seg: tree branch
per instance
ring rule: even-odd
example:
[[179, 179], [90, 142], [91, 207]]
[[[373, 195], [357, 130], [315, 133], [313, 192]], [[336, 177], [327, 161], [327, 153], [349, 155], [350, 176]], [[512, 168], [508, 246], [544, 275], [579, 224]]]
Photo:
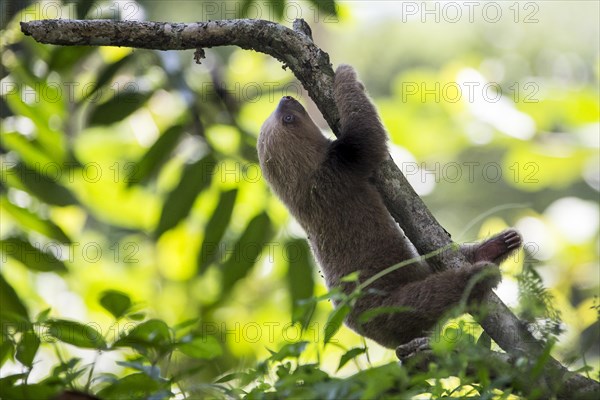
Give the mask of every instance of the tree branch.
[[[233, 45], [267, 54], [279, 60], [295, 74], [319, 109], [335, 134], [339, 131], [339, 114], [334, 102], [332, 90], [334, 73], [328, 55], [313, 43], [308, 25], [299, 22], [294, 25], [296, 31], [270, 21], [241, 19], [190, 23], [171, 23], [101, 20], [48, 20], [21, 22], [22, 31], [41, 43], [63, 45], [118, 46], [160, 50], [197, 49]], [[388, 209], [421, 254], [427, 254], [452, 243], [450, 236], [431, 214], [391, 158], [380, 166], [375, 176], [375, 183]], [[542, 347], [519, 320], [502, 302], [495, 294], [491, 292], [487, 302], [489, 306], [487, 316], [479, 321], [484, 329], [500, 347], [515, 357], [538, 357], [542, 352]], [[558, 379], [564, 382], [562, 392], [571, 396], [574, 390], [600, 392], [600, 385], [596, 381], [571, 373], [555, 359], [549, 358], [546, 381], [553, 387]], [[431, 260], [436, 270], [460, 267], [468, 262], [458, 251], [445, 251]]]
[[267, 54], [277, 59], [289, 67], [304, 86], [334, 132], [338, 132], [338, 115], [332, 93], [334, 73], [328, 55], [314, 44], [310, 36], [302, 32], [304, 26], [298, 25], [298, 33], [273, 21], [240, 19], [191, 23], [177, 23], [102, 20], [46, 20], [21, 22], [21, 29], [24, 34], [32, 37], [38, 42], [48, 44], [76, 46], [86, 45], [93, 46], [116, 46], [160, 50], [179, 50], [205, 48], [230, 45]]

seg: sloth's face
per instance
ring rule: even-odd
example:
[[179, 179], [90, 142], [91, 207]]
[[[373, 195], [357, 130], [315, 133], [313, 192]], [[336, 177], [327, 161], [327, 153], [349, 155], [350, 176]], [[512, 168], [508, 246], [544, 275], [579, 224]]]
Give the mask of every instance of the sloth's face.
[[270, 137], [277, 136], [281, 136], [281, 138], [293, 136], [299, 138], [313, 138], [317, 136], [322, 136], [321, 131], [312, 120], [302, 105], [297, 100], [290, 96], [283, 96], [277, 107], [265, 122], [261, 129], [261, 136], [266, 136]]
[[265, 177], [270, 183], [280, 182], [274, 185], [280, 196], [285, 196], [285, 191], [278, 187], [279, 183], [284, 187], [288, 181], [298, 181], [321, 163], [327, 152], [328, 141], [300, 103], [290, 96], [284, 96], [280, 101], [277, 107], [262, 125], [257, 144], [258, 158]]

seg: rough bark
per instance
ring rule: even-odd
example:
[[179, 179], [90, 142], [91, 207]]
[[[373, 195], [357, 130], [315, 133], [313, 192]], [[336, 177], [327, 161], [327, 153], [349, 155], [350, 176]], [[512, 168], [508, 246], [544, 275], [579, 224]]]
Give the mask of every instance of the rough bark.
[[[310, 35], [310, 29], [306, 23], [296, 22], [294, 30], [269, 21], [240, 19], [191, 23], [187, 24], [179, 23], [96, 20], [48, 20], [21, 22], [21, 31], [41, 43], [61, 45], [120, 46], [146, 49], [169, 50], [198, 49], [197, 54], [203, 55], [202, 48], [233, 45], [267, 54], [279, 60], [292, 71], [303, 85], [333, 131], [337, 135], [339, 118], [332, 91], [334, 74], [328, 55], [314, 44]], [[375, 176], [375, 183], [392, 215], [415, 245], [420, 254], [427, 254], [448, 245], [448, 250], [431, 259], [436, 270], [459, 267], [467, 262], [459, 252], [453, 251], [451, 237], [436, 220], [393, 161], [389, 159], [381, 165]], [[496, 343], [514, 358], [520, 357], [535, 358], [542, 353], [542, 347], [528, 331], [523, 324], [493, 292], [487, 300], [488, 315], [479, 321], [483, 328]], [[570, 372], [556, 360], [550, 357], [547, 365], [545, 382], [553, 388], [558, 380], [562, 383], [559, 398], [568, 398], [576, 392], [597, 394], [600, 390], [600, 385], [594, 380]]]

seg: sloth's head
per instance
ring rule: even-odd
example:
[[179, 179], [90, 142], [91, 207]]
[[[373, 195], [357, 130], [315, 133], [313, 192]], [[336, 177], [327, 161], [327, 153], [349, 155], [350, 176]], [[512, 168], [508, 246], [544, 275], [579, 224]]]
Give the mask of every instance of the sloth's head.
[[322, 136], [320, 129], [316, 125], [301, 104], [297, 100], [290, 96], [283, 96], [277, 107], [274, 111], [264, 123], [261, 129], [261, 136], [268, 137], [280, 136], [287, 137], [288, 141], [292, 139], [290, 136], [306, 139], [310, 139], [311, 137]]
[[262, 125], [258, 142], [258, 148], [259, 158], [263, 159], [274, 152], [289, 152], [291, 157], [295, 151], [302, 151], [315, 146], [321, 146], [326, 140], [321, 131], [313, 121], [302, 105], [295, 99], [290, 96], [283, 96], [277, 107]]
[[257, 145], [259, 159], [263, 173], [267, 180], [272, 182], [276, 175], [286, 179], [298, 178], [308, 171], [306, 167], [310, 169], [316, 167], [326, 155], [326, 148], [329, 142], [299, 102], [291, 96], [283, 96], [277, 107], [262, 125]]

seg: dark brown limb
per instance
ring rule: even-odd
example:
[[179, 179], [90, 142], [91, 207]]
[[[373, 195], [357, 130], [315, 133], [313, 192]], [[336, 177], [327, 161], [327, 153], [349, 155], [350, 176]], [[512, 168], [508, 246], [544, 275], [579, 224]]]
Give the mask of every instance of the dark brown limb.
[[522, 246], [522, 239], [519, 233], [513, 229], [508, 229], [481, 242], [474, 244], [461, 245], [461, 252], [469, 262], [474, 263], [485, 261], [498, 265], [506, 259], [518, 249]]

